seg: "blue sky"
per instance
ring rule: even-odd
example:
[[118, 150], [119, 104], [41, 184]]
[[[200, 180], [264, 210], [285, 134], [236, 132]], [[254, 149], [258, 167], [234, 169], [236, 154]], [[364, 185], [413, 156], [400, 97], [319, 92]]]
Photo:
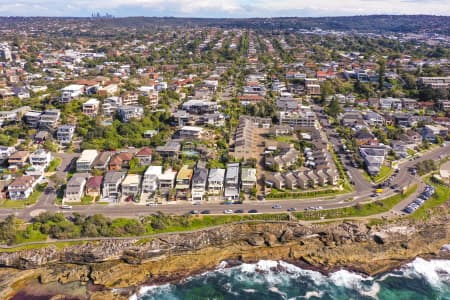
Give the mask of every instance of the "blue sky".
[[0, 0], [0, 16], [88, 16], [93, 12], [109, 13], [119, 17], [128, 16], [167, 16], [190, 17], [266, 17], [289, 16], [333, 16], [379, 14], [421, 14], [450, 15], [450, 0], [321, 0], [194, 0], [39, 0]]

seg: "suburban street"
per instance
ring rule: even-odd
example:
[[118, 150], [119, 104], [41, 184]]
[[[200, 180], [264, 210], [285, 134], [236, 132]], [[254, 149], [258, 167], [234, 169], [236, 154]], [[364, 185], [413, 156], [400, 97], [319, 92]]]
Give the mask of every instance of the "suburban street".
[[[375, 198], [370, 197], [374, 189], [364, 178], [360, 173], [359, 169], [354, 169], [355, 192], [336, 196], [312, 199], [295, 199], [255, 201], [246, 201], [242, 204], [227, 205], [219, 203], [203, 203], [199, 205], [193, 205], [189, 202], [181, 202], [156, 206], [148, 206], [128, 203], [124, 204], [104, 205], [106, 204], [81, 205], [73, 206], [73, 209], [62, 209], [55, 204], [56, 192], [44, 193], [35, 205], [22, 209], [0, 209], [0, 219], [12, 214], [20, 218], [28, 220], [45, 211], [56, 212], [62, 212], [69, 215], [75, 212], [86, 215], [101, 214], [111, 217], [138, 217], [148, 215], [160, 211], [166, 214], [182, 215], [194, 210], [200, 211], [209, 210], [211, 214], [221, 214], [227, 209], [248, 211], [256, 209], [260, 213], [276, 213], [283, 212], [290, 208], [296, 208], [299, 212], [310, 206], [321, 206], [325, 209], [332, 209], [352, 206], [361, 202], [374, 201], [391, 196], [396, 192], [388, 187], [382, 194]], [[443, 147], [438, 147], [412, 161], [406, 160], [400, 163], [400, 170], [391, 184], [398, 185], [397, 190], [415, 184], [419, 184], [416, 193], [398, 204], [391, 213], [397, 214], [415, 197], [422, 191], [424, 184], [419, 177], [410, 174], [407, 169], [420, 161], [431, 159], [438, 160], [442, 157], [450, 154], [450, 143]], [[54, 154], [63, 161], [56, 174], [63, 178], [75, 156], [74, 154]], [[272, 209], [275, 204], [281, 205], [281, 209]], [[359, 174], [360, 178], [355, 174]]]

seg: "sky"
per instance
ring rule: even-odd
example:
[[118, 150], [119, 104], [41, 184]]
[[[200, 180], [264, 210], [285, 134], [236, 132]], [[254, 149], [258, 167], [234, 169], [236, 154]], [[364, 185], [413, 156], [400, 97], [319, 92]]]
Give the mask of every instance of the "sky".
[[269, 17], [292, 16], [307, 17], [330, 16], [365, 15], [374, 14], [417, 14], [450, 15], [450, 0], [38, 0], [0, 0], [0, 16], [70, 16], [85, 17], [90, 16], [92, 12], [108, 13], [117, 17], [136, 16], [164, 16], [187, 17]]

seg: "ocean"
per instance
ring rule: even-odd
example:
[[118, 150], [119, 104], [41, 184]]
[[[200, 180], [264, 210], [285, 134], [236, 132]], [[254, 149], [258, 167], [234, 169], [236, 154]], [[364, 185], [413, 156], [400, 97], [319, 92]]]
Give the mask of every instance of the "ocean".
[[370, 277], [344, 270], [340, 270], [326, 275], [316, 271], [304, 269], [282, 261], [260, 261], [254, 264], [244, 264], [228, 268], [226, 263], [222, 263], [217, 270], [188, 278], [179, 283], [154, 286], [142, 287], [137, 295], [132, 296], [130, 300], [182, 300], [215, 299], [263, 300], [288, 299], [318, 299], [359, 300], [368, 299], [391, 300], [425, 300], [429, 299], [438, 300], [450, 299], [450, 260], [425, 260], [418, 258], [398, 269], [374, 277]]

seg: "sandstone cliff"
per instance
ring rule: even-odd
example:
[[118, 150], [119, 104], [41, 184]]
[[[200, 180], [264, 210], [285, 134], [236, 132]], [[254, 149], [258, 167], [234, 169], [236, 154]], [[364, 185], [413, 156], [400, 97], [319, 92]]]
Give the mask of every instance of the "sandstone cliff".
[[286, 260], [293, 263], [306, 263], [324, 270], [346, 267], [369, 274], [374, 274], [397, 266], [406, 260], [419, 256], [438, 256], [441, 246], [450, 242], [449, 222], [446, 215], [426, 223], [410, 223], [405, 220], [396, 223], [371, 227], [362, 222], [345, 222], [322, 224], [276, 223], [252, 223], [228, 225], [196, 232], [164, 235], [145, 240], [111, 240], [87, 242], [83, 245], [69, 246], [63, 249], [50, 246], [42, 249], [20, 251], [12, 253], [0, 253], [0, 265], [5, 267], [0, 275], [0, 287], [3, 295], [15, 293], [9, 288], [15, 284], [20, 288], [19, 282], [26, 282], [26, 278], [38, 278], [42, 284], [57, 282], [64, 284], [72, 282], [90, 282], [105, 289], [96, 289], [91, 298], [113, 297], [113, 289], [122, 293], [114, 296], [118, 299], [127, 297], [130, 288], [143, 284], [157, 283], [180, 278], [208, 269], [212, 269], [224, 260], [252, 262], [262, 259], [279, 260]]

